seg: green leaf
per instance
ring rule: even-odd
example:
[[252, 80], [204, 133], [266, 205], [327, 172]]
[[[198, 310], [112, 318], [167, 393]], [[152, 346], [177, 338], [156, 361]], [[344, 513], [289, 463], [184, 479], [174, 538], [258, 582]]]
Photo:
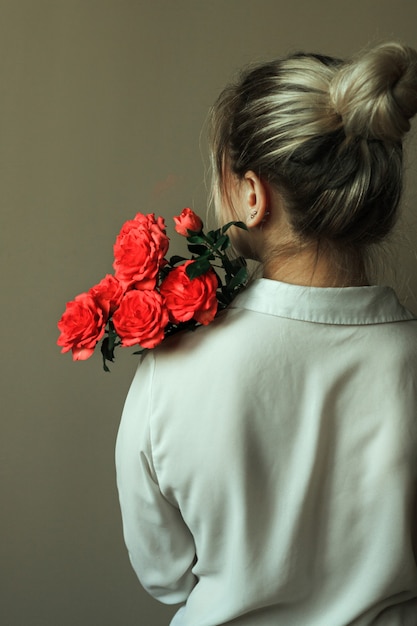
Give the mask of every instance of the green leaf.
[[215, 229], [217, 230], [212, 230], [207, 233], [206, 238], [209, 243], [213, 245], [214, 244], [215, 244], [220, 234], [220, 229]]
[[226, 235], [221, 235], [217, 240], [214, 246], [213, 247], [214, 250], [222, 249], [223, 251], [225, 245], [226, 249], [230, 243], [229, 241], [229, 237]]
[[223, 242], [221, 246], [221, 250], [223, 251], [230, 247], [231, 244], [230, 239], [228, 236], [225, 236], [226, 238], [224, 242]]
[[226, 287], [228, 291], [232, 291], [237, 287], [245, 284], [247, 280], [248, 276], [248, 271], [246, 267], [241, 267], [237, 273], [232, 279], [231, 281], [227, 283]]
[[237, 257], [230, 260], [230, 265], [234, 274], [238, 272], [238, 271], [241, 267], [245, 267], [247, 266], [246, 259], [243, 257]]
[[232, 300], [231, 294], [227, 292], [225, 294], [222, 289], [222, 291], [217, 292], [217, 298], [219, 302], [220, 306], [221, 304], [223, 309], [224, 308], [229, 305]]
[[187, 260], [186, 258], [178, 255], [173, 255], [169, 260], [169, 265], [174, 266], [179, 263], [183, 262]]
[[211, 267], [209, 260], [205, 257], [201, 257], [190, 264], [186, 268], [186, 274], [191, 280], [207, 272]]
[[120, 339], [116, 332], [114, 328], [114, 326], [111, 320], [109, 320], [108, 339], [108, 345], [109, 353], [110, 351], [112, 355], [114, 351], [114, 348], [121, 344]]
[[173, 267], [168, 264], [163, 267], [161, 267], [159, 271], [159, 275], [161, 280], [165, 279], [173, 268]]
[[109, 344], [109, 338], [107, 337], [105, 338], [104, 338], [101, 344], [101, 352], [104, 358], [104, 359], [112, 361], [114, 357], [114, 355], [113, 350], [110, 349]]
[[193, 235], [188, 237], [187, 236], [187, 241], [192, 244], [205, 244], [205, 238], [199, 235]]
[[109, 341], [109, 337], [105, 337], [102, 342], [101, 345], [101, 350], [103, 362], [103, 368], [105, 372], [109, 372], [110, 370], [107, 365], [106, 361], [114, 362], [114, 341], [112, 347], [110, 347]]
[[194, 254], [200, 255], [204, 255], [207, 251], [207, 247], [203, 245], [195, 244], [191, 244], [187, 246], [189, 251]]
[[248, 230], [248, 229], [245, 223], [240, 221], [231, 221], [223, 226], [221, 230], [223, 234], [232, 226], [235, 226], [244, 230]]

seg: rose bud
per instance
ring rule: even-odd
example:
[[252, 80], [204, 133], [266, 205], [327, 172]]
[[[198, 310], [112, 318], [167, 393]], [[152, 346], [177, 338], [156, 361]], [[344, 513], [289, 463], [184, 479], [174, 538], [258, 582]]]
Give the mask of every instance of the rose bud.
[[175, 229], [178, 234], [185, 236], [189, 236], [189, 231], [196, 233], [202, 232], [203, 223], [199, 216], [194, 213], [190, 208], [184, 208], [180, 215], [173, 218], [175, 223]]

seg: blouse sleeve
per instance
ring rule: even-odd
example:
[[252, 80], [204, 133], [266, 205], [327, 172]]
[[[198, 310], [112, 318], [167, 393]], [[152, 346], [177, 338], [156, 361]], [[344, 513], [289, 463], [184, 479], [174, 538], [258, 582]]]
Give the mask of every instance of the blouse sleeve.
[[124, 538], [132, 565], [143, 587], [154, 597], [160, 601], [169, 604], [184, 602], [187, 598], [197, 581], [191, 570], [195, 560], [195, 547], [192, 535], [183, 520], [180, 511], [163, 496], [159, 488], [157, 475], [153, 464], [150, 431], [151, 390], [154, 367], [154, 358], [152, 353], [148, 353], [137, 370], [125, 403], [116, 443], [116, 472], [123, 526]]

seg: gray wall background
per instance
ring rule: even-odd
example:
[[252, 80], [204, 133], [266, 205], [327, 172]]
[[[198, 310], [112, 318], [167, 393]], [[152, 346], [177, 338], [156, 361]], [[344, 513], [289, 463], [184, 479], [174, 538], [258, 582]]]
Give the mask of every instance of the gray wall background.
[[[113, 450], [121, 409], [136, 363], [130, 349], [120, 353], [111, 374], [102, 373], [99, 355], [84, 363], [72, 363], [71, 356], [58, 353], [56, 324], [68, 299], [89, 288], [111, 270], [113, 241], [122, 223], [139, 210], [172, 216], [188, 205], [205, 214], [206, 206], [204, 140], [199, 138], [208, 109], [222, 87], [242, 65], [301, 48], [344, 56], [371, 42], [395, 37], [417, 48], [417, 0], [290, 0], [174, 0], [0, 0], [0, 169], [1, 296], [0, 569], [0, 622], [6, 626], [157, 626], [167, 624], [173, 609], [160, 606], [142, 591], [130, 567], [123, 543], [114, 474]], [[417, 150], [415, 132], [408, 145], [408, 168], [404, 219], [389, 256], [396, 271], [392, 279], [411, 308], [417, 309], [416, 253], [417, 245], [416, 195]]]

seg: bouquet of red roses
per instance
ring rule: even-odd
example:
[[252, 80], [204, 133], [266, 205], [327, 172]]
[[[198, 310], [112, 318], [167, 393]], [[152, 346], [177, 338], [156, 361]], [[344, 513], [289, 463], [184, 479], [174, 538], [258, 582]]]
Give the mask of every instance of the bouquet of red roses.
[[202, 220], [188, 207], [174, 219], [176, 231], [187, 238], [187, 247], [191, 254], [190, 260], [180, 256], [166, 257], [169, 246], [164, 219], [153, 214], [138, 214], [123, 225], [114, 245], [114, 275], [107, 274], [99, 283], [66, 304], [66, 309], [58, 323], [60, 334], [57, 342], [64, 352], [72, 351], [73, 360], [84, 360], [90, 357], [100, 340], [104, 371], [109, 371], [106, 361], [114, 362], [115, 347], [139, 345], [141, 351], [155, 347], [167, 337], [181, 330], [209, 324], [220, 310], [225, 309], [247, 282], [246, 261], [241, 257], [230, 259], [226, 252], [231, 242], [226, 232], [232, 225], [246, 229], [242, 222], [231, 222], [219, 229], [204, 233]]

